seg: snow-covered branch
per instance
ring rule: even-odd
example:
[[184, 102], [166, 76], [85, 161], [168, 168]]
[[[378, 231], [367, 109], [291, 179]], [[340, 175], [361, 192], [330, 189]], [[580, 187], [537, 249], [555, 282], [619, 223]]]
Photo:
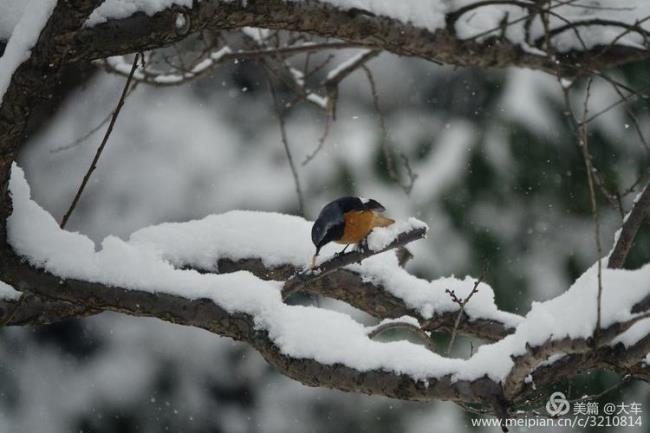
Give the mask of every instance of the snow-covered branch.
[[[599, 69], [649, 57], [646, 44], [649, 23], [643, 19], [649, 12], [644, 2], [635, 2], [631, 7], [619, 8], [598, 7], [582, 6], [573, 1], [554, 1], [544, 5], [513, 1], [460, 3], [457, 8], [454, 2], [402, 2], [400, 7], [374, 2], [356, 2], [349, 4], [324, 0], [266, 2], [213, 0], [198, 2], [188, 8], [183, 1], [169, 7], [169, 2], [163, 2], [157, 7], [151, 2], [136, 2], [131, 8], [115, 7], [110, 0], [95, 12], [82, 32], [78, 34], [73, 45], [76, 60], [98, 59], [165, 46], [200, 30], [231, 30], [248, 26], [304, 32], [325, 37], [335, 38], [374, 49], [390, 51], [400, 55], [416, 56], [445, 63], [469, 66], [522, 66], [574, 75], [582, 71]], [[556, 59], [546, 54], [545, 42], [552, 43]], [[547, 17], [550, 28], [546, 29], [542, 17]]]
[[[459, 9], [450, 8], [447, 2], [406, 2], [411, 8], [382, 9], [381, 2], [358, 2], [354, 9], [342, 2], [320, 1], [283, 2], [205, 0], [187, 8], [171, 2], [158, 9], [155, 2], [133, 2], [131, 10], [112, 6], [95, 10], [101, 1], [42, 1], [29, 2], [32, 10], [21, 19], [0, 60], [0, 273], [2, 277], [0, 309], [2, 324], [40, 323], [108, 311], [150, 317], [200, 328], [250, 344], [281, 372], [306, 384], [414, 400], [448, 399], [465, 403], [501, 402], [509, 407], [530, 390], [530, 383], [551, 384], [564, 377], [575, 377], [582, 369], [605, 368], [646, 378], [650, 335], [648, 282], [650, 278], [650, 264], [636, 270], [604, 269], [601, 284], [596, 283], [596, 265], [587, 271], [560, 297], [534, 304], [525, 318], [496, 308], [492, 287], [473, 278], [441, 278], [428, 282], [404, 270], [392, 249], [423, 237], [427, 227], [413, 221], [374, 231], [366, 249], [333, 258], [334, 246], [322, 250], [332, 258], [314, 270], [303, 272], [314, 250], [309, 240], [310, 221], [288, 215], [237, 211], [185, 223], [150, 226], [135, 233], [126, 241], [109, 235], [98, 248], [88, 237], [60, 229], [55, 220], [32, 200], [23, 172], [14, 165], [31, 111], [56, 81], [57, 70], [63, 64], [125, 54], [165, 46], [203, 29], [228, 30], [249, 26], [296, 31], [334, 38], [369, 49], [328, 77], [334, 81], [382, 50], [459, 65], [494, 66], [520, 65], [565, 74], [576, 74], [648, 57], [646, 20], [626, 12], [607, 10], [608, 20], [603, 22], [601, 9], [581, 10], [582, 15], [571, 15], [562, 2], [552, 2], [544, 9], [519, 2], [489, 1]], [[341, 300], [379, 319], [411, 318], [408, 322], [424, 332], [457, 332], [490, 341], [466, 359], [452, 359], [407, 341], [378, 342], [371, 339], [372, 331], [345, 314], [309, 306], [288, 305], [282, 297], [299, 290]], [[625, 223], [609, 263], [612, 268], [620, 267], [640, 222], [648, 212], [647, 188]], [[173, 80], [192, 79], [222, 61], [228, 53], [216, 51]], [[602, 288], [602, 314], [582, 305], [585, 299], [594, 299], [600, 284]], [[587, 28], [608, 26], [616, 32], [588, 33]], [[459, 306], [446, 293], [467, 300]], [[464, 16], [470, 9], [475, 14], [471, 21]]]
[[[211, 216], [202, 220], [148, 227], [133, 234], [127, 242], [114, 237], [105, 238], [99, 251], [86, 236], [61, 230], [55, 220], [32, 200], [21, 170], [15, 167], [11, 181], [11, 194], [14, 210], [8, 222], [9, 240], [15, 254], [4, 251], [0, 265], [0, 274], [16, 289], [54, 301], [80, 305], [90, 312], [108, 310], [139, 316], [155, 317], [175, 323], [198, 327], [251, 344], [279, 371], [306, 384], [415, 400], [446, 399], [467, 403], [485, 402], [497, 399], [513, 403], [519, 395], [529, 391], [526, 380], [529, 375], [542, 383], [554, 383], [556, 371], [543, 368], [549, 358], [609, 350], [617, 353], [621, 368], [639, 368], [647, 352], [650, 333], [647, 312], [638, 306], [647, 294], [650, 264], [636, 271], [606, 269], [603, 273], [603, 326], [598, 340], [601, 347], [592, 348], [596, 313], [588, 309], [577, 311], [572, 307], [595, 295], [596, 266], [591, 267], [564, 295], [536, 305], [524, 319], [498, 311], [494, 308], [491, 288], [483, 283], [463, 308], [472, 321], [472, 316], [499, 318], [511, 322], [512, 333], [496, 342], [482, 346], [467, 360], [448, 358], [413, 343], [403, 341], [377, 342], [368, 337], [373, 331], [352, 320], [348, 315], [319, 308], [285, 304], [282, 299], [283, 281], [273, 280], [305, 265], [310, 256], [309, 223], [301, 218], [271, 213], [239, 212]], [[452, 311], [448, 326], [454, 322], [458, 307], [446, 294], [448, 287], [461, 297], [474, 290], [474, 279], [444, 278], [427, 283], [403, 271], [392, 251], [369, 256], [360, 264], [348, 265], [344, 271], [351, 275], [357, 274], [368, 293], [375, 284], [376, 297], [386, 291], [416, 312], [416, 320]], [[397, 227], [370, 236], [368, 250], [376, 252], [391, 247], [403, 232]], [[252, 260], [268, 272], [265, 279], [240, 269]], [[324, 288], [339, 270], [315, 281]], [[594, 360], [593, 367], [616, 369], [616, 361], [606, 366]], [[333, 247], [322, 254], [334, 254]]]
[[425, 237], [428, 227], [422, 222], [412, 217], [408, 222], [393, 224], [386, 228], [375, 229], [359, 249], [346, 253], [337, 255], [313, 268], [295, 275], [286, 282], [282, 291], [285, 299], [306, 286], [328, 275], [345, 266], [353, 264], [383, 252], [401, 247], [411, 242]]

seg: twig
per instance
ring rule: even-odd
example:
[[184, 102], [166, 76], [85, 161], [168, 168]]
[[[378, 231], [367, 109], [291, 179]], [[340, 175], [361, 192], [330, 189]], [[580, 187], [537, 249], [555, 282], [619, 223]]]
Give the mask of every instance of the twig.
[[[80, 145], [103, 127], [107, 123], [109, 122], [114, 114], [115, 113], [111, 112], [98, 124], [83, 135], [79, 137], [72, 142], [65, 145], [60, 146], [50, 150], [50, 153], [57, 153], [71, 149]], [[136, 80], [127, 92], [126, 98], [135, 90], [139, 82]]]
[[[223, 47], [217, 51], [206, 50], [192, 62], [194, 67], [188, 68], [171, 67], [175, 72], [171, 74], [161, 71], [155, 71], [144, 69], [136, 74], [134, 80], [153, 86], [176, 86], [193, 80], [203, 76], [212, 71], [216, 67], [231, 60], [257, 59], [281, 55], [288, 56], [303, 53], [310, 53], [318, 51], [333, 49], [334, 50], [354, 48], [359, 47], [359, 45], [343, 42], [332, 42], [328, 43], [311, 43], [294, 46], [254, 49], [248, 50], [230, 51], [228, 47]], [[106, 60], [105, 67], [108, 72], [128, 76], [124, 68], [117, 67]]]
[[600, 239], [600, 225], [599, 214], [595, 191], [594, 170], [592, 159], [588, 146], [588, 135], [587, 131], [588, 123], [588, 102], [590, 98], [590, 94], [591, 86], [593, 81], [592, 76], [588, 79], [585, 98], [583, 105], [582, 121], [578, 121], [571, 106], [569, 89], [561, 85], [561, 77], [557, 77], [563, 92], [566, 112], [570, 116], [572, 121], [571, 125], [578, 128], [575, 131], [577, 138], [578, 146], [581, 151], [587, 173], [587, 177], [592, 213], [592, 217], [594, 224], [594, 234], [597, 251], [597, 279], [598, 283], [597, 306], [597, 314], [596, 327], [594, 331], [594, 347], [598, 347], [598, 339], [600, 331], [601, 317], [602, 281], [602, 247]]
[[629, 95], [625, 98], [621, 98], [599, 111], [590, 116], [586, 121], [587, 123], [591, 122], [602, 115], [608, 112], [612, 109], [621, 104], [628, 102], [630, 98], [635, 97], [648, 98], [648, 95], [639, 93], [650, 89], [650, 84], [648, 84], [635, 91], [635, 94]]
[[410, 331], [422, 341], [427, 349], [435, 353], [436, 348], [430, 336], [426, 332], [416, 325], [406, 322], [389, 322], [378, 326], [369, 333], [368, 332], [368, 337], [372, 339], [389, 330], [402, 329]]
[[402, 160], [406, 168], [409, 179], [409, 183], [403, 183], [400, 179], [395, 162], [392, 156], [389, 146], [389, 138], [384, 116], [379, 101], [379, 97], [375, 81], [371, 71], [366, 65], [360, 65], [366, 75], [370, 88], [374, 107], [379, 119], [379, 123], [381, 136], [381, 146], [387, 170], [390, 177], [408, 196], [412, 190], [414, 183], [418, 176], [412, 170], [407, 158], [404, 154], [400, 154]]
[[424, 238], [427, 232], [427, 227], [418, 227], [406, 232], [399, 234], [390, 244], [379, 250], [371, 250], [365, 247], [346, 253], [337, 255], [317, 266], [297, 274], [286, 281], [282, 290], [282, 295], [283, 299], [287, 299], [291, 295], [299, 291], [311, 282], [318, 280], [334, 272], [340, 268], [351, 264], [360, 262], [364, 259], [389, 250], [400, 247], [419, 239]]
[[488, 262], [486, 261], [480, 276], [475, 282], [473, 288], [463, 301], [456, 296], [455, 291], [447, 289], [446, 291], [450, 296], [454, 302], [460, 306], [454, 325], [446, 353], [448, 354], [450, 353], [456, 338], [457, 333], [464, 310], [466, 305], [470, 300], [478, 291], [478, 287], [486, 275], [488, 267]]
[[25, 293], [21, 293], [21, 295], [17, 301], [16, 302], [12, 311], [8, 314], [6, 318], [0, 322], [0, 328], [4, 327], [6, 325], [10, 322], [11, 322], [22, 305], [24, 301], [27, 296]]
[[322, 84], [326, 91], [328, 104], [327, 109], [334, 119], [336, 116], [336, 106], [338, 98], [338, 89], [341, 82], [354, 72], [360, 68], [362, 68], [367, 71], [366, 63], [373, 58], [379, 55], [381, 51], [375, 50], [365, 50], [356, 55], [329, 71], [326, 78]]
[[331, 117], [329, 113], [325, 113], [325, 124], [323, 132], [315, 149], [306, 157], [302, 163], [302, 167], [306, 165], [316, 157], [318, 153], [322, 150], [329, 134], [331, 123]]
[[289, 164], [294, 181], [296, 191], [298, 198], [299, 211], [301, 216], [305, 216], [304, 207], [304, 201], [300, 182], [298, 174], [288, 142], [284, 117], [284, 113], [281, 107], [273, 84], [269, 76], [267, 76], [270, 91], [272, 96], [276, 114], [278, 118], [283, 145]]
[[621, 268], [630, 250], [639, 228], [650, 211], [650, 184], [647, 184], [630, 211], [622, 226], [620, 234], [611, 253], [607, 264], [608, 268]]
[[[635, 114], [631, 110], [627, 105], [625, 109], [628, 115], [639, 138], [640, 142], [642, 146], [646, 151], [646, 155], [650, 153], [650, 147], [641, 129], [639, 120]], [[621, 89], [621, 87], [628, 91], [633, 95], [640, 96], [634, 89], [630, 89], [608, 76], [603, 73], [599, 73], [598, 76], [608, 82], [619, 96], [619, 97], [627, 102], [630, 96], [625, 95]]]
[[620, 388], [624, 385], [628, 383], [632, 378], [632, 376], [628, 374], [623, 377], [621, 381], [607, 388], [599, 393], [583, 396], [579, 398], [568, 400], [569, 403], [572, 403], [584, 401], [590, 401], [597, 400], [615, 390]]
[[597, 316], [594, 347], [598, 347], [598, 340], [601, 324], [602, 277], [602, 247], [600, 237], [600, 226], [599, 213], [594, 184], [593, 173], [594, 169], [592, 161], [592, 156], [588, 147], [588, 137], [586, 120], [588, 115], [588, 104], [590, 97], [591, 86], [593, 81], [590, 76], [587, 83], [586, 93], [584, 101], [583, 110], [582, 121], [579, 127], [580, 133], [578, 139], [578, 143], [581, 150], [587, 172], [587, 176], [594, 227], [594, 233], [597, 252], [597, 277], [598, 283], [597, 306]]
[[117, 105], [113, 113], [110, 123], [101, 143], [97, 150], [93, 159], [71, 204], [64, 216], [60, 224], [61, 229], [65, 228], [67, 222], [75, 208], [91, 176], [95, 169], [99, 159], [112, 132], [114, 125], [123, 105], [132, 79], [136, 69], [140, 54], [136, 54], [128, 77]]

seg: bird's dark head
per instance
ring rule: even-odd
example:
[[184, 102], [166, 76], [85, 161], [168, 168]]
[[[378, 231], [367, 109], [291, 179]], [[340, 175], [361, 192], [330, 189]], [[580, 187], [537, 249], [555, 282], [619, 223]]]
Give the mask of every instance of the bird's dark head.
[[312, 241], [316, 248], [316, 256], [324, 245], [341, 237], [343, 233], [344, 225], [344, 220], [343, 211], [336, 202], [332, 202], [323, 208], [313, 225], [311, 235]]

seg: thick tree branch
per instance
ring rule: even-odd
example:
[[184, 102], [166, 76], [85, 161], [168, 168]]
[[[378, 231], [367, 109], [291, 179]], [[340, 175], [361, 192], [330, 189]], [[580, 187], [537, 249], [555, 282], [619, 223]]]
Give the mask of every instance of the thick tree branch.
[[476, 403], [499, 393], [501, 386], [486, 377], [473, 380], [453, 380], [452, 376], [434, 377], [416, 381], [409, 376], [381, 370], [360, 371], [338, 364], [323, 364], [311, 359], [293, 358], [283, 354], [271, 339], [266, 331], [259, 329], [251, 315], [239, 313], [229, 313], [209, 299], [189, 299], [164, 293], [153, 293], [70, 279], [63, 280], [46, 272], [32, 268], [15, 256], [3, 256], [0, 269], [7, 282], [23, 292], [34, 293], [57, 302], [70, 302], [90, 310], [108, 310], [136, 316], [154, 317], [173, 323], [205, 329], [213, 333], [249, 343], [271, 364], [284, 374], [306, 385], [332, 388], [409, 400], [425, 400], [440, 399]]
[[[519, 373], [513, 373], [519, 375], [519, 391], [517, 399], [524, 399], [541, 386], [550, 385], [565, 380], [570, 380], [596, 369], [607, 369], [623, 375], [631, 374], [635, 371], [644, 369], [646, 364], [643, 360], [650, 351], [650, 335], [647, 335], [627, 347], [621, 342], [609, 343], [593, 349], [593, 341], [583, 339], [579, 341], [566, 339], [529, 349], [528, 353], [524, 356], [530, 361], [534, 357], [538, 358], [533, 362], [528, 362], [530, 376], [530, 380], [525, 380], [524, 363], [517, 362]], [[620, 323], [604, 330], [602, 334], [606, 340], [612, 338], [628, 329], [636, 322], [645, 319], [637, 318], [624, 323]], [[564, 355], [557, 359], [539, 365], [540, 361], [547, 360], [550, 355]], [[646, 377], [639, 375], [634, 376], [639, 379], [648, 381]], [[515, 385], [512, 379], [510, 387]]]
[[7, 326], [45, 325], [68, 319], [81, 318], [96, 314], [102, 311], [89, 308], [83, 305], [61, 301], [54, 301], [37, 295], [29, 294], [23, 294], [21, 300], [4, 300], [0, 301], [0, 324]]
[[[378, 319], [394, 319], [404, 316], [415, 317], [420, 323], [422, 330], [449, 333], [454, 329], [455, 322], [459, 313], [457, 310], [443, 313], [437, 313], [432, 317], [423, 317], [419, 311], [409, 306], [401, 299], [393, 295], [384, 287], [364, 280], [361, 274], [345, 269], [338, 269], [318, 279], [312, 280], [301, 289], [308, 293], [339, 300], [353, 306]], [[221, 259], [218, 264], [219, 271], [223, 273], [237, 272], [243, 270], [251, 272], [260, 278], [285, 281], [296, 273], [297, 269], [289, 265], [273, 268], [268, 268], [258, 259], [250, 259], [234, 261]], [[490, 341], [496, 341], [513, 332], [514, 328], [509, 324], [490, 319], [480, 318], [471, 320], [464, 311], [457, 332], [462, 335], [472, 336]]]
[[391, 243], [378, 250], [369, 249], [364, 243], [362, 247], [347, 253], [337, 255], [316, 267], [297, 274], [288, 280], [283, 287], [282, 294], [284, 299], [301, 290], [308, 285], [323, 278], [341, 268], [348, 265], [360, 262], [364, 259], [383, 252], [403, 246], [411, 242], [425, 237], [427, 232], [427, 227], [416, 227], [408, 231], [400, 233]]
[[[465, 66], [517, 66], [550, 71], [564, 75], [574, 75], [581, 71], [597, 70], [650, 57], [650, 53], [646, 50], [617, 45], [560, 53], [553, 59], [538, 52], [528, 51], [506, 40], [491, 37], [479, 42], [475, 38], [464, 40], [457, 37], [453, 28], [445, 28], [433, 32], [389, 18], [340, 9], [315, 0], [296, 2], [251, 0], [244, 2], [217, 0], [205, 0], [188, 9], [173, 7], [149, 17], [140, 13], [124, 19], [114, 20], [85, 29], [78, 34], [73, 45], [76, 53], [74, 60], [97, 59], [162, 47], [183, 39], [187, 34], [206, 29], [231, 30], [246, 26], [303, 32], [324, 37], [335, 38], [374, 49], [389, 51], [399, 55], [414, 56], [444, 63]], [[179, 13], [190, 23], [188, 28], [177, 29], [176, 22]]]
[[625, 219], [615, 245], [609, 257], [608, 264], [608, 268], [619, 268], [623, 267], [626, 258], [633, 244], [634, 239], [640, 227], [644, 220], [650, 212], [650, 184], [646, 186], [634, 204], [632, 209]]
[[71, 41], [91, 13], [104, 0], [71, 0], [58, 2], [31, 53], [31, 57], [20, 65], [12, 76], [10, 84], [2, 98], [0, 108], [0, 248], [6, 248], [6, 221], [12, 210], [7, 188], [10, 175], [11, 165], [16, 158], [17, 152], [25, 140], [25, 132], [31, 114], [40, 99], [49, 95], [52, 88], [56, 83], [57, 74], [62, 65], [73, 61], [72, 58], [77, 55]]

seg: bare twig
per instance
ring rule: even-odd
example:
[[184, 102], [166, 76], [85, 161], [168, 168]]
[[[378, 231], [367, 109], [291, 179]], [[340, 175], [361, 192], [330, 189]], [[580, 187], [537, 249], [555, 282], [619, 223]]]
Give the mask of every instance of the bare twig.
[[136, 54], [132, 65], [131, 70], [126, 82], [119, 100], [111, 118], [108, 128], [100, 145], [97, 150], [93, 159], [71, 204], [64, 216], [60, 224], [61, 229], [65, 227], [79, 200], [91, 176], [95, 169], [108, 140], [111, 134], [117, 118], [123, 105], [132, 79], [136, 69], [140, 54]]
[[412, 170], [407, 158], [404, 154], [400, 154], [402, 160], [405, 166], [409, 180], [407, 183], [403, 183], [400, 179], [394, 159], [393, 159], [389, 145], [390, 141], [383, 112], [381, 109], [377, 87], [372, 73], [366, 65], [360, 65], [366, 75], [370, 88], [374, 107], [379, 119], [379, 123], [381, 136], [381, 146], [387, 171], [391, 179], [409, 196], [417, 176]]
[[635, 94], [627, 96], [626, 98], [621, 98], [612, 103], [601, 110], [593, 114], [586, 119], [587, 124], [591, 122], [602, 115], [605, 114], [617, 106], [624, 103], [629, 102], [629, 99], [633, 97], [639, 97], [647, 99], [650, 96], [640, 93], [649, 89], [650, 89], [650, 84], [641, 87], [641, 88], [636, 90]]
[[[192, 67], [177, 67], [170, 65], [174, 71], [173, 73], [144, 69], [137, 73], [133, 80], [150, 85], [163, 87], [168, 86], [174, 86], [186, 83], [206, 75], [220, 65], [230, 60], [258, 59], [276, 56], [290, 56], [302, 53], [311, 53], [330, 49], [334, 50], [354, 48], [359, 45], [345, 42], [330, 42], [326, 43], [308, 43], [294, 46], [276, 47], [264, 47], [257, 49], [232, 51], [226, 45], [217, 51], [212, 49], [204, 50], [192, 63]], [[107, 61], [103, 63], [107, 71], [128, 77], [127, 69], [116, 66]]]
[[270, 91], [272, 96], [276, 114], [278, 118], [282, 141], [284, 148], [294, 181], [296, 191], [297, 195], [300, 215], [304, 216], [304, 203], [302, 190], [299, 177], [289, 145], [286, 129], [286, 126], [284, 116], [284, 112], [281, 106], [273, 84], [269, 76], [267, 77]]
[[0, 322], [0, 328], [4, 327], [6, 325], [11, 322], [22, 305], [26, 297], [27, 296], [23, 293], [22, 292], [19, 298], [16, 302], [13, 308], [6, 318]]
[[596, 394], [592, 394], [583, 396], [579, 398], [568, 400], [570, 404], [571, 403], [579, 402], [584, 401], [591, 401], [598, 400], [604, 396], [620, 388], [626, 384], [632, 379], [632, 375], [625, 375], [621, 380], [621, 381], [611, 386]]
[[461, 319], [463, 315], [464, 311], [466, 305], [471, 299], [478, 291], [478, 287], [487, 274], [488, 262], [486, 261], [480, 276], [475, 282], [473, 287], [469, 294], [462, 300], [456, 296], [455, 291], [447, 289], [446, 291], [450, 296], [454, 302], [458, 304], [460, 308], [457, 315], [448, 345], [446, 353], [448, 354], [450, 353], [456, 338]]
[[590, 97], [591, 86], [593, 81], [590, 77], [587, 82], [586, 94], [584, 99], [582, 119], [579, 126], [579, 132], [578, 143], [581, 150], [587, 174], [587, 179], [588, 183], [594, 228], [594, 234], [597, 251], [597, 279], [598, 283], [597, 304], [597, 316], [595, 334], [595, 347], [598, 347], [598, 341], [601, 325], [601, 310], [602, 288], [602, 247], [600, 237], [600, 226], [599, 211], [596, 197], [593, 174], [594, 170], [592, 159], [593, 159], [588, 146], [588, 137], [587, 124], [586, 120], [588, 116], [588, 104]]
[[591, 76], [587, 82], [585, 99], [583, 105], [582, 120], [578, 121], [573, 111], [570, 100], [570, 88], [561, 85], [561, 79], [558, 75], [558, 79], [563, 92], [566, 112], [572, 121], [571, 125], [575, 127], [578, 146], [582, 154], [587, 174], [587, 180], [592, 213], [592, 217], [594, 224], [594, 234], [597, 253], [597, 279], [598, 283], [597, 306], [597, 314], [596, 327], [594, 331], [594, 347], [598, 346], [598, 339], [601, 326], [602, 271], [602, 247], [600, 237], [600, 223], [599, 214], [595, 191], [594, 168], [591, 154], [588, 147], [588, 105], [593, 78]]
[[375, 50], [365, 50], [354, 56], [333, 69], [328, 74], [325, 81], [323, 83], [323, 87], [325, 88], [328, 100], [328, 110], [335, 119], [336, 115], [336, 105], [338, 97], [338, 89], [341, 82], [351, 74], [360, 68], [367, 70], [366, 63], [371, 59], [379, 55], [381, 51]]
[[323, 148], [329, 134], [331, 123], [331, 117], [329, 113], [325, 113], [325, 124], [323, 132], [319, 139], [318, 144], [314, 150], [306, 157], [302, 163], [302, 167], [306, 165], [313, 160], [322, 149]]
[[[71, 149], [77, 147], [83, 143], [94, 134], [101, 129], [104, 125], [110, 121], [114, 114], [115, 113], [111, 112], [100, 122], [94, 127], [84, 134], [73, 141], [65, 145], [60, 146], [50, 150], [50, 153], [57, 153]], [[132, 85], [127, 92], [126, 97], [128, 97], [136, 88], [139, 82], [140, 81], [134, 81]]]
[[[630, 89], [603, 73], [598, 73], [597, 75], [609, 83], [621, 99], [625, 100], [627, 103], [630, 96], [624, 94], [621, 87], [628, 91], [635, 96], [642, 96], [633, 89]], [[633, 125], [642, 146], [645, 150], [646, 154], [650, 154], [650, 147], [641, 129], [639, 121], [636, 115], [632, 112], [628, 106], [624, 107]]]

